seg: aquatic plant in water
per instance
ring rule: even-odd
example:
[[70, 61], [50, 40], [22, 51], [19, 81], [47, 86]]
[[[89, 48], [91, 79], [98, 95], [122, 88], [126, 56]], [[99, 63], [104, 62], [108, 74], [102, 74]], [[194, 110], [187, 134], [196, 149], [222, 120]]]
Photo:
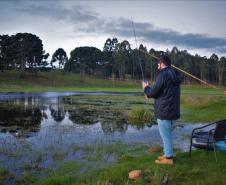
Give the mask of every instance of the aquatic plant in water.
[[135, 125], [139, 127], [145, 126], [143, 125], [146, 123], [151, 123], [153, 122], [153, 118], [154, 118], [153, 114], [149, 109], [141, 108], [135, 108], [130, 111], [129, 111], [128, 115], [128, 119], [129, 123], [133, 124], [131, 125]]

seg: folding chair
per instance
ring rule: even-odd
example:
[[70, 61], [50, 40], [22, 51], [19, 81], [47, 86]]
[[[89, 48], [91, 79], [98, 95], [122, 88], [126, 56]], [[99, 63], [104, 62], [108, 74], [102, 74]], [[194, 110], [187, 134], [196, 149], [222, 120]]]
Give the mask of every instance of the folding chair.
[[[192, 146], [198, 148], [202, 149], [206, 149], [207, 151], [212, 150], [214, 151], [216, 163], [217, 161], [217, 157], [216, 150], [226, 151], [226, 119], [218, 121], [209, 124], [193, 129], [192, 132], [190, 142], [190, 146], [189, 155], [191, 158]], [[200, 130], [202, 129], [205, 129], [205, 131]]]

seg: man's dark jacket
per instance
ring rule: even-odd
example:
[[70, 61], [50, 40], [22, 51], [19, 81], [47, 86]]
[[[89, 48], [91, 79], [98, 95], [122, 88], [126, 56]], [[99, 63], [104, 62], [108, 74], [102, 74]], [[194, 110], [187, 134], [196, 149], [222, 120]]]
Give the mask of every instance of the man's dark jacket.
[[179, 118], [180, 116], [180, 81], [181, 83], [180, 75], [176, 72], [170, 67], [169, 67], [162, 69], [157, 76], [156, 81], [152, 87], [147, 86], [144, 90], [145, 94], [150, 98], [154, 98], [155, 100], [154, 107], [155, 115], [157, 119], [166, 120], [174, 120]]

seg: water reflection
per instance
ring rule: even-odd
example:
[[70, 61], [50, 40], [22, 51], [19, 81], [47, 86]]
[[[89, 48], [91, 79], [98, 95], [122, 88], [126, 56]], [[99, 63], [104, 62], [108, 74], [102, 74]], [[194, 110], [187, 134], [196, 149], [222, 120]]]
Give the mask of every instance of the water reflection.
[[102, 129], [104, 133], [114, 133], [115, 131], [119, 132], [124, 133], [126, 132], [128, 128], [128, 124], [124, 123], [126, 122], [109, 121], [102, 121], [101, 124]]
[[97, 122], [98, 120], [98, 115], [97, 111], [93, 108], [88, 109], [88, 107], [72, 107], [69, 111], [68, 109], [69, 118], [73, 123], [78, 124], [91, 125]]
[[0, 131], [3, 132], [8, 132], [16, 134], [16, 136], [21, 136], [26, 135], [30, 132], [35, 132], [41, 129], [40, 128], [40, 127], [42, 119], [45, 118], [45, 111], [44, 107], [40, 107], [34, 106], [35, 104], [35, 99], [31, 98], [27, 98], [23, 100], [20, 99], [12, 100], [0, 104]]
[[60, 121], [64, 120], [66, 113], [66, 112], [63, 105], [60, 103], [60, 99], [58, 96], [56, 104], [51, 104], [49, 105], [49, 109], [51, 113], [51, 115], [56, 122], [62, 122]]
[[[8, 132], [12, 133], [16, 136], [24, 137], [28, 137], [30, 133], [39, 131], [49, 125], [58, 124], [70, 124], [70, 122], [77, 125], [92, 125], [98, 122], [100, 122], [103, 133], [107, 134], [109, 133], [120, 132], [125, 133], [128, 127], [127, 121], [119, 111], [111, 110], [107, 104], [108, 108], [106, 108], [106, 104], [100, 104], [100, 102], [97, 102], [94, 104], [87, 102], [78, 102], [71, 96], [67, 97], [51, 97], [53, 98], [27, 97], [7, 100], [0, 102], [0, 132]], [[70, 120], [66, 122], [65, 120]]]

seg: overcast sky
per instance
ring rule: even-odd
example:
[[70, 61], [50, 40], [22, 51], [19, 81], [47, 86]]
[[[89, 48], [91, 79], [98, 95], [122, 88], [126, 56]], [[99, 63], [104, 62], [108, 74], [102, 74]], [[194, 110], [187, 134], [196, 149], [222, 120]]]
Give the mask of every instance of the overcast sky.
[[193, 54], [197, 53], [203, 56], [209, 56], [213, 53], [217, 53], [220, 56], [226, 56], [226, 1], [221, 0], [188, 0], [178, 1], [162, 0], [158, 1], [132, 0], [128, 1], [122, 0], [100, 0], [98, 1], [92, 0], [13, 0], [0, 0], [0, 34], [7, 34], [11, 35], [20, 32], [26, 32], [35, 34], [43, 41], [44, 49], [51, 54], [60, 47], [65, 49], [68, 54], [76, 47], [83, 46], [93, 46], [102, 50], [105, 42], [107, 38], [117, 37], [119, 41], [128, 40], [134, 49], [136, 47], [131, 20], [134, 22], [138, 44], [143, 43], [148, 49], [152, 48], [165, 51], [167, 48], [171, 50], [173, 46], [177, 46], [180, 50], [184, 49]]

